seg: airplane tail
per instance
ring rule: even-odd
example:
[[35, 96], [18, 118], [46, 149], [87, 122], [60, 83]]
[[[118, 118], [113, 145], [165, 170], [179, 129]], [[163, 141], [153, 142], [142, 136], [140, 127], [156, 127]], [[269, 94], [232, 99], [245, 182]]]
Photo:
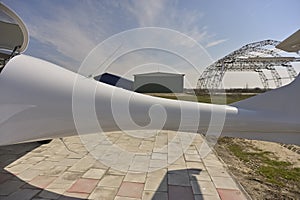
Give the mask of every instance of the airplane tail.
[[279, 114], [285, 117], [290, 118], [294, 120], [299, 120], [300, 114], [300, 105], [299, 107], [300, 99], [300, 75], [294, 80], [294, 81], [287, 85], [256, 96], [242, 101], [231, 104], [233, 106], [242, 109], [257, 111], [265, 111]]

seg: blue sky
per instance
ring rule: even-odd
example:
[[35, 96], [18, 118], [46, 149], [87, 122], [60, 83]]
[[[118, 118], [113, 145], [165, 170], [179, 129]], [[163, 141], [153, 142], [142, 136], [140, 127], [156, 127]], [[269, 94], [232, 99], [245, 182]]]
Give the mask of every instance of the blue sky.
[[[214, 61], [248, 43], [267, 39], [282, 40], [300, 28], [300, 0], [254, 0], [250, 1], [232, 0], [193, 0], [187, 1], [181, 0], [137, 0], [133, 1], [121, 0], [117, 1], [111, 0], [96, 1], [70, 0], [3, 0], [3, 2], [17, 12], [27, 25], [30, 35], [30, 44], [25, 54], [45, 59], [72, 70], [76, 70], [87, 55], [96, 45], [113, 35], [133, 28], [148, 27], [158, 27], [169, 28], [183, 33], [191, 37], [204, 47]], [[243, 86], [246, 82], [250, 86], [259, 84], [258, 77], [239, 74], [236, 80]]]

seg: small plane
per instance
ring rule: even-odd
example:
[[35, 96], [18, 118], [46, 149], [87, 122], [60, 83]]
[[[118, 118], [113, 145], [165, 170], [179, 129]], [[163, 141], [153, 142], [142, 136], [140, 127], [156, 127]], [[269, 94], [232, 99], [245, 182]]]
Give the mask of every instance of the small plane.
[[[269, 141], [300, 145], [300, 80], [299, 76], [290, 84], [239, 102], [228, 105], [222, 105], [170, 100], [141, 94], [119, 88], [102, 83], [92, 78], [83, 76], [59, 66], [43, 60], [22, 54], [26, 50], [28, 43], [28, 32], [25, 25], [18, 15], [0, 2], [0, 9], [7, 17], [0, 22], [0, 68], [0, 145], [5, 145], [77, 135], [77, 132], [86, 133], [96, 133], [99, 129], [99, 123], [102, 131], [131, 130], [136, 128], [136, 124], [140, 124], [145, 129], [154, 129], [156, 126], [147, 126], [153, 119], [160, 120], [161, 112], [148, 113], [155, 106], [163, 107], [166, 117], [162, 129], [170, 130], [191, 131], [197, 133], [206, 133], [208, 129], [222, 127], [221, 137], [226, 136]], [[299, 29], [297, 32], [277, 46], [281, 49], [296, 52], [300, 49]], [[80, 118], [81, 127], [77, 126], [73, 109], [84, 116]], [[224, 116], [224, 122], [211, 123], [212, 116]], [[96, 126], [88, 116], [90, 112], [94, 112], [94, 117], [99, 121]], [[128, 110], [123, 108], [130, 108], [130, 115], [133, 120], [128, 120]], [[94, 110], [88, 110], [90, 102], [94, 105]], [[74, 92], [76, 88], [75, 100], [76, 106], [74, 109]], [[185, 123], [183, 127], [179, 125], [183, 119]], [[118, 122], [113, 116], [117, 112]], [[91, 93], [94, 97], [90, 101]]]

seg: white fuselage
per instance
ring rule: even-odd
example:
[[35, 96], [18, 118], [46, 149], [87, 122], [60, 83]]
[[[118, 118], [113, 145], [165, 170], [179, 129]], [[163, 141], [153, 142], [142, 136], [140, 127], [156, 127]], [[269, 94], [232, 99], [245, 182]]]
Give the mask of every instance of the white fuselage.
[[[266, 140], [290, 143], [300, 144], [300, 125], [298, 116], [281, 113], [275, 110], [263, 109], [259, 110], [251, 107], [245, 108], [238, 105], [234, 106], [219, 105], [171, 100], [147, 96], [104, 84], [92, 79], [87, 78], [48, 62], [24, 55], [19, 55], [10, 60], [0, 74], [0, 145], [4, 145], [36, 140], [69, 136], [79, 133], [92, 133], [100, 131], [107, 131], [141, 129], [151, 129], [160, 128], [171, 130], [190, 131], [204, 133], [211, 127], [223, 127], [222, 136], [226, 135], [245, 138]], [[218, 119], [211, 122], [212, 116], [222, 116], [226, 117], [224, 122]], [[166, 113], [165, 122], [161, 128], [160, 119]], [[128, 119], [128, 110], [130, 114], [131, 120]], [[94, 123], [94, 119], [94, 115], [98, 123]], [[155, 112], [149, 112], [153, 107]]]

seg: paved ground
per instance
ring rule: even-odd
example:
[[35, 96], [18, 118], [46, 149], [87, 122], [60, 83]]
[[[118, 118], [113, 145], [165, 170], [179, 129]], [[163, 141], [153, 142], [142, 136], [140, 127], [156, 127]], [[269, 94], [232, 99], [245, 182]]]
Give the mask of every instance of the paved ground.
[[[37, 143], [31, 143], [0, 147], [0, 199], [24, 200], [31, 199], [37, 200], [48, 199], [67, 199], [74, 200], [78, 199], [131, 200], [141, 199], [145, 200], [152, 199], [163, 200], [214, 199], [230, 200], [247, 199], [232, 178], [227, 172], [223, 163], [212, 152], [202, 160], [199, 153], [203, 139], [199, 134], [193, 139], [194, 135], [186, 134], [187, 137], [180, 137], [185, 134], [168, 131], [150, 133], [151, 137], [137, 138], [140, 132], [136, 132], [137, 135], [129, 135], [119, 132], [106, 133], [108, 140], [104, 141], [92, 135], [89, 140], [93, 144], [88, 147], [93, 154], [89, 154], [79, 137], [71, 137], [63, 139], [70, 150], [65, 147], [61, 141], [57, 139], [47, 144], [41, 145]], [[134, 152], [140, 154], [127, 154], [109, 149], [110, 142], [117, 146], [125, 152]], [[113, 167], [124, 171], [117, 170], [103, 164], [112, 162]], [[147, 131], [144, 135], [150, 135]], [[194, 140], [185, 139], [190, 137]], [[102, 161], [96, 160], [95, 156]]]

